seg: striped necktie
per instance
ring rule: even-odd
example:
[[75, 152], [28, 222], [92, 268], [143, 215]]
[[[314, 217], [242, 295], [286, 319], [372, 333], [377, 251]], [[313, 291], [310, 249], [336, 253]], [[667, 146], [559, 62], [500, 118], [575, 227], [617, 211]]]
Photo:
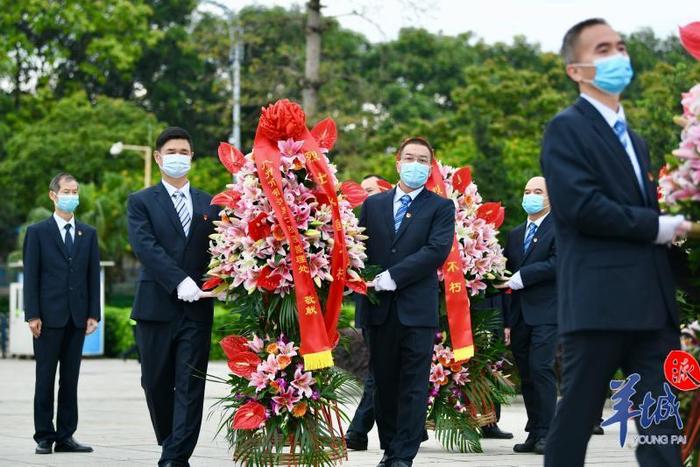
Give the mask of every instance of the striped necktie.
[[532, 242], [534, 237], [537, 230], [537, 225], [534, 223], [529, 223], [526, 235], [524, 239], [524, 252], [526, 253], [528, 250]]
[[186, 237], [189, 233], [189, 231], [191, 220], [191, 216], [187, 207], [186, 198], [185, 194], [178, 190], [172, 194], [176, 211], [182, 225]]
[[397, 210], [396, 214], [394, 218], [394, 222], [395, 232], [397, 232], [399, 228], [411, 202], [411, 197], [408, 195], [403, 195], [400, 199], [401, 206]]

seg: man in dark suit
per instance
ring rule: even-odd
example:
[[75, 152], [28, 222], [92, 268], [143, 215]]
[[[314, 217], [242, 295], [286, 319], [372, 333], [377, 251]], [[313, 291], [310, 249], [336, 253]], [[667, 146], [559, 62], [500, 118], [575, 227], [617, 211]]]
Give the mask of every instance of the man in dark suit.
[[[81, 444], [73, 438], [78, 423], [77, 390], [83, 344], [86, 335], [94, 332], [101, 317], [100, 302], [100, 270], [97, 234], [94, 228], [75, 220], [74, 212], [79, 203], [79, 184], [71, 174], [60, 173], [50, 181], [49, 196], [55, 207], [54, 214], [46, 220], [29, 226], [24, 240], [23, 251], [24, 282], [23, 286], [25, 315], [34, 338], [33, 346], [36, 364], [34, 407], [36, 454], [50, 454], [55, 442], [55, 452], [93, 452], [92, 448]], [[53, 424], [55, 375], [60, 361], [56, 429]]]
[[551, 421], [554, 415], [557, 393], [554, 366], [557, 338], [556, 314], [557, 304], [555, 275], [556, 263], [554, 232], [545, 180], [541, 177], [534, 177], [526, 184], [522, 205], [528, 216], [527, 221], [519, 225], [509, 234], [505, 250], [507, 269], [514, 273], [504, 285], [513, 291], [504, 318], [504, 336], [506, 344], [510, 344], [521, 379], [521, 388], [528, 418], [525, 429], [529, 433], [526, 442], [514, 445], [514, 452], [533, 452], [544, 454], [545, 442]]
[[[675, 290], [666, 247], [674, 238], [687, 232], [691, 226], [680, 216], [660, 215], [647, 146], [639, 136], [627, 127], [619, 96], [633, 75], [625, 44], [620, 37], [603, 19], [591, 19], [575, 25], [565, 35], [562, 48], [568, 77], [578, 84], [581, 96], [576, 103], [559, 114], [550, 123], [544, 136], [541, 160], [551, 199], [557, 246], [558, 325], [563, 351], [562, 396], [549, 432], [545, 455], [545, 466], [583, 466], [588, 441], [616, 369], [621, 366], [625, 374], [638, 373], [641, 377], [632, 400], [637, 407], [648, 390], [655, 397], [663, 394], [663, 362], [669, 351], [679, 347], [679, 320], [674, 298]], [[636, 454], [641, 466], [680, 466], [680, 446], [639, 444]], [[678, 432], [672, 417], [661, 424], [652, 424], [647, 430], [637, 426], [642, 434], [671, 435]]]
[[210, 205], [211, 195], [190, 187], [187, 177], [193, 155], [191, 138], [184, 129], [173, 127], [163, 131], [157, 139], [155, 157], [162, 174], [161, 183], [130, 195], [128, 202], [128, 227], [130, 244], [142, 265], [131, 317], [138, 322], [136, 331], [142, 363], [142, 384], [158, 444], [162, 446], [160, 466], [186, 466], [196, 444], [201, 424], [205, 383], [204, 377], [208, 363], [213, 315], [213, 300], [208, 298], [200, 299], [202, 292], [200, 288], [209, 263], [208, 242], [218, 210]]
[[369, 330], [371, 368], [375, 378], [375, 411], [381, 445], [385, 452], [379, 466], [410, 466], [418, 450], [424, 432], [430, 368], [434, 338], [438, 325], [438, 308], [439, 286], [437, 272], [447, 258], [453, 242], [455, 209], [452, 201], [439, 196], [423, 187], [429, 177], [433, 151], [429, 143], [421, 138], [408, 138], [399, 148], [396, 164], [401, 180], [394, 189], [368, 198], [362, 206], [360, 225], [366, 227], [368, 264], [380, 265], [383, 270], [371, 283], [378, 295], [378, 304], [371, 304], [365, 296], [360, 299], [360, 307]]

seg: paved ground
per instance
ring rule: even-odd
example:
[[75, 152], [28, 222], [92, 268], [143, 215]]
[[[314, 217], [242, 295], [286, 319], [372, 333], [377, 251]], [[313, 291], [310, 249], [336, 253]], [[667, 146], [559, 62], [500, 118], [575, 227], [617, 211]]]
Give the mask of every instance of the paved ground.
[[[21, 466], [30, 465], [53, 466], [131, 466], [156, 465], [159, 453], [152, 430], [139, 380], [140, 368], [135, 361], [92, 359], [83, 362], [79, 391], [80, 417], [77, 439], [94, 447], [96, 452], [89, 454], [53, 454], [49, 456], [34, 455], [32, 404], [34, 377], [34, 363], [30, 360], [0, 360], [0, 466]], [[515, 455], [512, 451], [513, 441], [484, 440], [484, 454], [457, 454], [445, 452], [433, 438], [423, 444], [414, 465], [517, 466], [542, 465], [542, 457], [535, 455]], [[204, 424], [197, 448], [191, 461], [192, 467], [232, 465], [225, 440], [215, 436], [219, 418], [214, 414]], [[588, 450], [588, 465], [605, 466], [636, 465], [631, 446], [620, 448], [617, 442], [617, 432], [609, 429], [605, 436], [594, 436]], [[524, 439], [523, 427], [525, 419], [524, 407], [518, 402], [503, 409], [501, 428], [515, 433], [516, 441]], [[351, 452], [345, 466], [375, 466], [381, 456], [376, 430], [371, 433], [370, 448], [367, 452]], [[225, 386], [208, 383], [205, 407], [206, 414], [217, 397], [225, 393]], [[217, 361], [210, 366], [210, 373], [225, 376], [226, 365]]]

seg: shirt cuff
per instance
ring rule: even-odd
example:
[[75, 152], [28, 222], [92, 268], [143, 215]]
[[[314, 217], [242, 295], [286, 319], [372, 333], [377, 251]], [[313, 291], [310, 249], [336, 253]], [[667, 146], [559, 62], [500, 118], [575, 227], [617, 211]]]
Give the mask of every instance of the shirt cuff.
[[508, 286], [513, 290], [519, 290], [524, 288], [524, 284], [523, 284], [521, 276], [520, 271], [516, 271], [513, 275], [508, 282]]

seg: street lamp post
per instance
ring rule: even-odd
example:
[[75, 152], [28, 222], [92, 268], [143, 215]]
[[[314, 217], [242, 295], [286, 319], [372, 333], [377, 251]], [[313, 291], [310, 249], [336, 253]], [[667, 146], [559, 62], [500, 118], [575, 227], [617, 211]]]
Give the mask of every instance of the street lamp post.
[[230, 42], [229, 55], [230, 72], [232, 85], [232, 130], [228, 141], [235, 147], [240, 148], [240, 64], [243, 59], [242, 31], [236, 20], [236, 13], [224, 4], [214, 0], [206, 0], [203, 2], [215, 6], [223, 11], [227, 17], [227, 24]]
[[148, 188], [151, 184], [152, 162], [152, 149], [148, 146], [124, 144], [120, 141], [113, 144], [110, 149], [110, 154], [116, 156], [125, 150], [129, 150], [139, 152], [144, 161], [144, 188]]

